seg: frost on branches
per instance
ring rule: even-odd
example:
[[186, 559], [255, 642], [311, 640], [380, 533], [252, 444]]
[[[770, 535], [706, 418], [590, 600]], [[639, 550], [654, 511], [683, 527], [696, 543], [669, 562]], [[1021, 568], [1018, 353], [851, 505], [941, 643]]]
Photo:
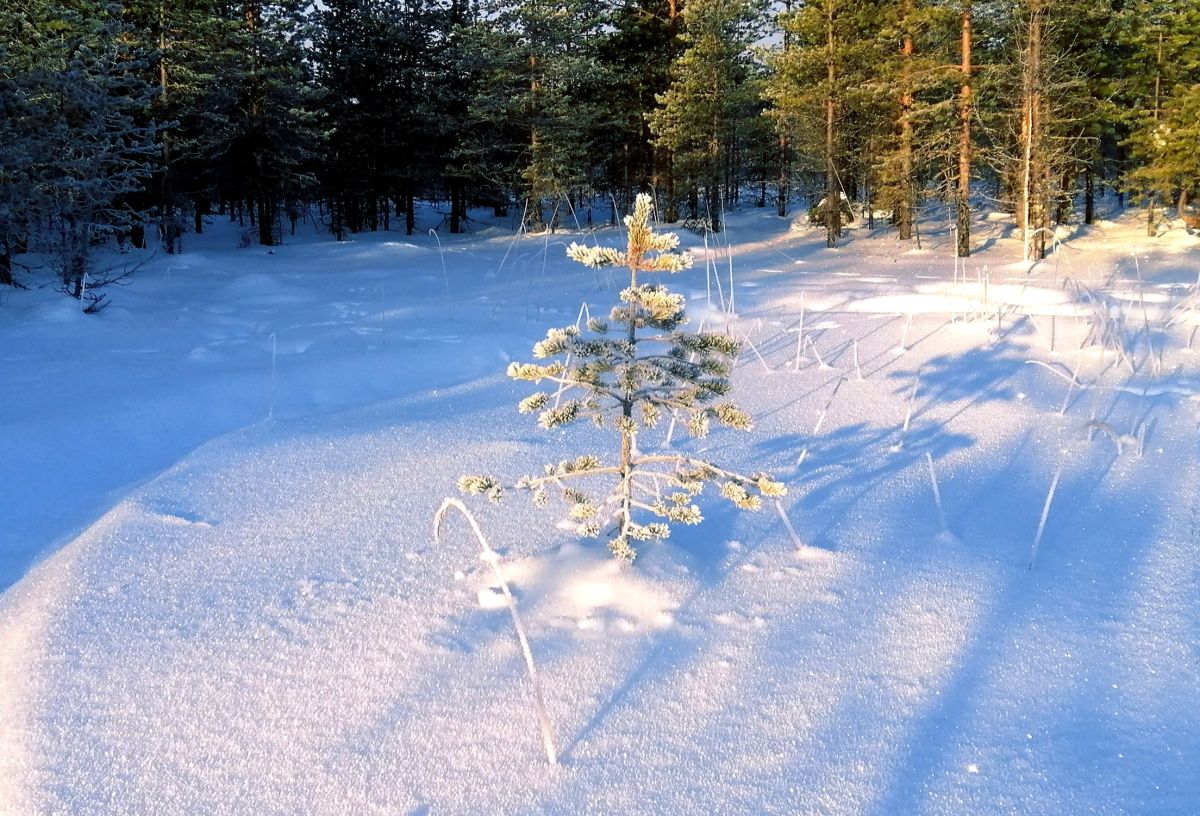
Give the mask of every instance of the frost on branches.
[[[691, 256], [677, 252], [678, 236], [655, 233], [650, 224], [651, 197], [639, 194], [633, 214], [624, 218], [629, 240], [625, 251], [571, 244], [568, 257], [589, 267], [624, 266], [630, 270], [630, 283], [607, 320], [590, 319], [585, 333], [574, 326], [552, 329], [532, 349], [537, 362], [510, 364], [508, 376], [552, 387], [555, 393], [539, 390], [520, 402], [521, 413], [537, 413], [539, 426], [549, 430], [582, 420], [617, 431], [619, 445], [614, 462], [589, 454], [547, 466], [542, 475], [522, 477], [513, 488], [528, 491], [538, 506], [547, 503], [553, 494], [566, 503], [568, 517], [582, 537], [609, 536], [613, 554], [628, 561], [637, 555], [633, 542], [665, 539], [670, 533], [669, 523], [698, 524], [703, 518], [695, 500], [711, 482], [723, 497], [742, 509], [758, 510], [763, 497], [784, 496], [787, 488], [763, 474], [743, 475], [687, 455], [643, 455], [636, 446], [640, 430], [654, 427], [668, 414], [682, 416], [692, 436], [705, 437], [713, 422], [743, 431], [753, 427], [750, 415], [725, 398], [730, 390], [728, 374], [741, 344], [725, 334], [685, 332], [679, 329], [686, 322], [683, 298], [660, 285], [640, 283], [640, 273], [677, 272], [690, 266]], [[460, 478], [459, 490], [500, 500], [504, 487], [492, 477], [473, 475]]]

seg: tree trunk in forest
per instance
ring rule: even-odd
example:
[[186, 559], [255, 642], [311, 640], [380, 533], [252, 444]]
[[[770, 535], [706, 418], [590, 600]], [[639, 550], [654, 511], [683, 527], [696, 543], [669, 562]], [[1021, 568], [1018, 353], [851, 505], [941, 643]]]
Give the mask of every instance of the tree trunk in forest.
[[914, 51], [914, 43], [910, 28], [913, 11], [913, 0], [905, 0], [903, 8], [903, 19], [904, 33], [901, 49], [901, 86], [899, 118], [900, 143], [899, 147], [900, 159], [899, 197], [896, 217], [900, 241], [910, 241], [913, 236], [913, 125], [912, 121], [913, 93], [912, 63]]
[[824, 216], [827, 247], [834, 248], [841, 233], [841, 198], [839, 194], [838, 174], [835, 164], [835, 149], [834, 128], [837, 109], [836, 104], [836, 78], [834, 20], [834, 7], [832, 1], [826, 5], [826, 22], [827, 44], [826, 63], [828, 88], [825, 109], [825, 128], [824, 155], [826, 168], [825, 191], [825, 209]]
[[665, 177], [666, 197], [666, 203], [663, 213], [663, 219], [665, 223], [676, 223], [679, 219], [678, 207], [676, 202], [677, 188], [674, 170], [673, 157], [670, 152], [665, 149], [661, 151], [663, 164], [663, 172]]
[[962, 84], [959, 97], [959, 126], [958, 169], [956, 189], [956, 228], [957, 238], [956, 255], [961, 258], [970, 257], [970, 213], [971, 143], [971, 122], [973, 114], [972, 85], [972, 8], [968, 1], [962, 14], [961, 51], [961, 62]]
[[[1160, 117], [1161, 105], [1163, 45], [1164, 41], [1164, 33], [1160, 30], [1158, 36], [1158, 44], [1156, 60], [1156, 72], [1154, 84], [1154, 99], [1153, 120], [1156, 124], [1155, 130]], [[1156, 210], [1156, 190], [1150, 190], [1147, 199], [1147, 237], [1157, 237], [1158, 227], [1158, 222]]]
[[1066, 224], [1069, 220], [1073, 205], [1075, 178], [1071, 172], [1067, 171], [1062, 175], [1061, 186], [1057, 199], [1054, 220], [1056, 224]]
[[779, 141], [780, 172], [778, 182], [777, 211], [778, 217], [786, 217], [788, 213], [788, 202], [790, 195], [790, 178], [789, 145], [787, 136], [780, 136]]
[[1094, 222], [1095, 208], [1095, 196], [1094, 175], [1090, 167], [1085, 171], [1084, 180], [1085, 197], [1084, 206], [1084, 223], [1091, 226]]
[[0, 285], [7, 286], [15, 286], [16, 282], [12, 273], [12, 258], [7, 248], [0, 248]]
[[449, 185], [450, 204], [449, 229], [451, 234], [460, 234], [463, 230], [463, 224], [465, 217], [464, 197], [462, 180], [457, 178], [450, 178]]
[[[180, 227], [175, 220], [172, 169], [171, 131], [168, 127], [161, 132], [161, 144], [162, 179], [160, 193], [160, 216], [162, 220], [162, 233], [166, 254], [173, 254], [177, 253]], [[159, 41], [158, 68], [160, 90], [159, 105], [165, 105], [168, 98], [169, 86], [167, 61], [166, 20], [166, 3], [160, 0], [158, 7]]]
[[344, 207], [342, 201], [335, 197], [330, 202], [330, 229], [336, 241], [341, 242], [345, 240], [345, 232], [346, 228], [344, 218]]
[[271, 197], [265, 194], [260, 194], [257, 198], [256, 202], [258, 210], [258, 223], [259, 243], [264, 246], [274, 246], [277, 242], [274, 228], [275, 210]]
[[710, 178], [707, 184], [706, 191], [706, 205], [708, 212], [710, 229], [715, 233], [721, 232], [722, 222], [721, 214], [722, 206], [720, 195], [720, 185], [716, 178]]
[[1043, 90], [1042, 41], [1046, 11], [1045, 5], [1039, 0], [1030, 9], [1024, 61], [1022, 131], [1022, 180], [1019, 194], [1023, 235], [1024, 261], [1045, 259], [1046, 236], [1048, 212], [1045, 157], [1043, 153]]
[[[777, 213], [779, 217], [786, 217], [788, 213], [788, 207], [790, 195], [790, 173], [791, 169], [790, 154], [790, 145], [786, 133], [781, 133], [779, 140], [779, 171], [777, 207]], [[783, 35], [783, 50], [785, 54], [791, 49], [792, 43], [791, 31], [785, 28]], [[794, 0], [783, 0], [784, 14], [789, 14], [792, 10]]]

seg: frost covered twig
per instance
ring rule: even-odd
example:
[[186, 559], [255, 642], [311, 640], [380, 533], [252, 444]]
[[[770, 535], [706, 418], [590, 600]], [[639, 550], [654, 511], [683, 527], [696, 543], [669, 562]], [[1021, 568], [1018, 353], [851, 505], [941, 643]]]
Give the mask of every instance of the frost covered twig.
[[1046, 497], [1038, 526], [1032, 546], [1029, 566], [1029, 570], [1032, 570], [1044, 531], [1050, 508], [1062, 471], [1062, 466], [1060, 465], [1053, 478]]
[[459, 499], [447, 497], [443, 502], [434, 516], [433, 535], [436, 543], [440, 543], [442, 525], [450, 509], [458, 509], [467, 520], [482, 549], [481, 558], [490, 565], [505, 597], [525, 661], [528, 675], [534, 692], [536, 712], [544, 748], [549, 765], [557, 765], [557, 754], [553, 733], [540, 682], [525, 629], [516, 608], [516, 603], [508, 584], [499, 568], [499, 556], [491, 547], [474, 516]]
[[944, 533], [948, 532], [948, 528], [943, 508], [940, 491], [935, 471], [931, 453], [927, 451], [925, 455], [926, 459], [941, 530]]

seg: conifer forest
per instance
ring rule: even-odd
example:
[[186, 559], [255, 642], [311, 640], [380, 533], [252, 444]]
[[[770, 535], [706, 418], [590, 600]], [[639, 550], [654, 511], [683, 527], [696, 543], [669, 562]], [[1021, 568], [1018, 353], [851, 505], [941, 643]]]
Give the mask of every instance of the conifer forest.
[[[1113, 196], [1145, 208], [1151, 232], [1159, 213], [1175, 208], [1185, 217], [1200, 179], [1200, 10], [1189, 0], [938, 0], [793, 0], [772, 4], [756, 0], [562, 0], [331, 0], [327, 3], [193, 0], [11, 0], [0, 11], [0, 173], [0, 283], [13, 283], [13, 257], [30, 247], [55, 252], [65, 289], [79, 297], [89, 244], [100, 234], [141, 245], [150, 226], [171, 253], [213, 213], [232, 215], [268, 247], [311, 216], [333, 235], [414, 226], [416, 201], [440, 202], [450, 234], [470, 230], [469, 207], [516, 208], [527, 227], [554, 227], [568, 219], [627, 210], [636, 192], [653, 191], [666, 223], [682, 220], [720, 232], [722, 213], [738, 206], [774, 207], [780, 214], [843, 199], [887, 212], [901, 240], [911, 240], [920, 208], [934, 200], [957, 210], [959, 256], [969, 254], [973, 189], [1028, 224], [1028, 255], [1043, 258], [1051, 225], [1075, 219], [1091, 224], [1098, 197]], [[820, 212], [831, 247], [839, 240], [845, 209], [829, 205]]]

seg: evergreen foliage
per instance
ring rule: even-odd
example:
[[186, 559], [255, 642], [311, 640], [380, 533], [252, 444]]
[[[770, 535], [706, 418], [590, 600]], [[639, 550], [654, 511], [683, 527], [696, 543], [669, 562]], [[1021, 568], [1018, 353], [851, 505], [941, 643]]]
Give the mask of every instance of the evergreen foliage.
[[[619, 442], [616, 460], [609, 464], [591, 454], [546, 466], [543, 474], [520, 479], [514, 487], [529, 492], [536, 504], [546, 503], [553, 491], [565, 502], [576, 531], [583, 536], [609, 535], [612, 554], [630, 561], [636, 556], [635, 541], [661, 540], [670, 534], [669, 523], [698, 524], [703, 518], [694, 500], [711, 481], [721, 495], [741, 509], [759, 509], [762, 497], [784, 496], [786, 488], [763, 473], [748, 477], [682, 454], [645, 454], [637, 449], [640, 432], [657, 427], [667, 414], [681, 414], [693, 436], [705, 437], [714, 422], [738, 430], [751, 430], [751, 416], [726, 398], [730, 391], [729, 370], [741, 344], [735, 339], [719, 333], [689, 333], [681, 329], [686, 322], [683, 297], [658, 284], [641, 282], [640, 274], [677, 272], [690, 266], [690, 256], [677, 252], [677, 235], [657, 233], [651, 225], [652, 198], [639, 194], [633, 213], [625, 218], [628, 235], [626, 250], [571, 244], [567, 255], [588, 267], [622, 266], [630, 271], [630, 282], [607, 320], [593, 319], [584, 333], [574, 326], [552, 329], [532, 349], [537, 363], [511, 363], [507, 373], [514, 379], [553, 386], [555, 391], [537, 391], [519, 404], [521, 413], [538, 413], [538, 424], [547, 431], [585, 420], [616, 431]], [[460, 490], [500, 500], [503, 485], [492, 477], [474, 475], [461, 478]], [[603, 493], [587, 492], [580, 485], [594, 479], [607, 483]]]
[[[650, 116], [650, 126], [660, 146], [670, 151], [674, 159], [676, 180], [688, 200], [691, 217], [704, 219], [714, 231], [719, 231], [723, 203], [721, 192], [737, 183], [730, 171], [729, 158], [746, 123], [755, 119], [759, 112], [752, 76], [749, 47], [759, 31], [761, 7], [750, 0], [691, 0], [684, 9], [683, 52], [671, 67], [669, 88], [656, 98], [660, 107]], [[703, 205], [698, 202], [702, 191]]]
[[1200, 61], [1200, 10], [1195, 3], [1178, 0], [1151, 3], [1144, 0], [1133, 0], [1119, 17], [1119, 39], [1124, 42], [1132, 58], [1125, 64], [1133, 67], [1124, 85], [1129, 136], [1126, 142], [1134, 165], [1125, 176], [1129, 188], [1149, 203], [1148, 231], [1157, 234], [1156, 204], [1175, 200], [1181, 217], [1186, 215], [1188, 204], [1200, 187]]
[[601, 39], [597, 48], [599, 63], [604, 66], [607, 80], [600, 92], [605, 125], [596, 136], [594, 148], [603, 165], [599, 168], [601, 188], [609, 193], [620, 209], [629, 210], [637, 190], [656, 189], [666, 201], [664, 212], [666, 222], [676, 221], [674, 202], [676, 190], [671, 153], [665, 146], [656, 142], [650, 128], [649, 113], [655, 110], [658, 96], [666, 91], [670, 82], [670, 68], [683, 50], [681, 35], [683, 28], [682, 4], [673, 0], [624, 0], [611, 14], [611, 32]]
[[594, 3], [583, 0], [493, 0], [484, 6], [483, 22], [473, 28], [481, 65], [471, 114], [491, 127], [486, 133], [502, 135], [498, 142], [477, 142], [475, 147], [483, 162], [490, 165], [491, 175], [514, 188], [529, 202], [525, 217], [531, 226], [555, 225], [560, 214], [557, 204], [575, 189], [589, 183], [593, 174], [592, 139], [601, 126], [603, 110], [599, 92], [606, 82], [595, 50], [603, 20]]
[[[413, 233], [418, 201], [447, 202], [450, 232], [466, 230], [468, 207], [490, 205], [499, 216], [515, 201], [533, 225], [550, 225], [602, 198], [616, 215], [639, 190], [653, 190], [668, 223], [684, 208], [697, 225], [720, 229], [721, 212], [747, 199], [765, 207], [773, 189], [782, 216], [801, 195], [834, 246], [851, 213], [886, 211], [900, 239], [915, 238], [921, 202], [937, 196], [955, 207], [959, 256], [970, 253], [970, 202], [986, 189], [1017, 218], [1030, 259], [1043, 256], [1054, 225], [1074, 219], [1079, 192], [1088, 223], [1106, 184], [1147, 203], [1147, 229], [1157, 235], [1167, 206], [1194, 222], [1200, 116], [1200, 12], [1190, 0], [786, 0], [769, 7], [761, 0], [629, 0], [600, 5], [580, 0], [332, 0], [314, 7], [304, 0], [11, 0], [0, 7], [0, 284], [12, 284], [24, 252], [50, 252], [68, 293], [82, 294], [89, 247], [106, 236], [141, 246], [150, 226], [167, 252], [181, 251], [187, 226], [197, 233], [217, 213], [246, 226], [242, 240], [275, 245], [302, 216], [321, 216], [335, 235], [390, 228], [396, 214]], [[764, 46], [761, 34], [770, 21], [778, 33]]]
[[[44, 2], [20, 0], [0, 12], [5, 29], [17, 34], [0, 49], [0, 94], [3, 106], [0, 155], [0, 255], [8, 272], [14, 250], [28, 246], [53, 255], [63, 290], [74, 297], [83, 297], [93, 240], [106, 236], [123, 236], [141, 216], [125, 198], [140, 189], [149, 171], [155, 129], [141, 117], [154, 91], [141, 73], [144, 63], [127, 36], [129, 30], [117, 5], [95, 0]], [[97, 308], [102, 300], [96, 297], [90, 305]]]

